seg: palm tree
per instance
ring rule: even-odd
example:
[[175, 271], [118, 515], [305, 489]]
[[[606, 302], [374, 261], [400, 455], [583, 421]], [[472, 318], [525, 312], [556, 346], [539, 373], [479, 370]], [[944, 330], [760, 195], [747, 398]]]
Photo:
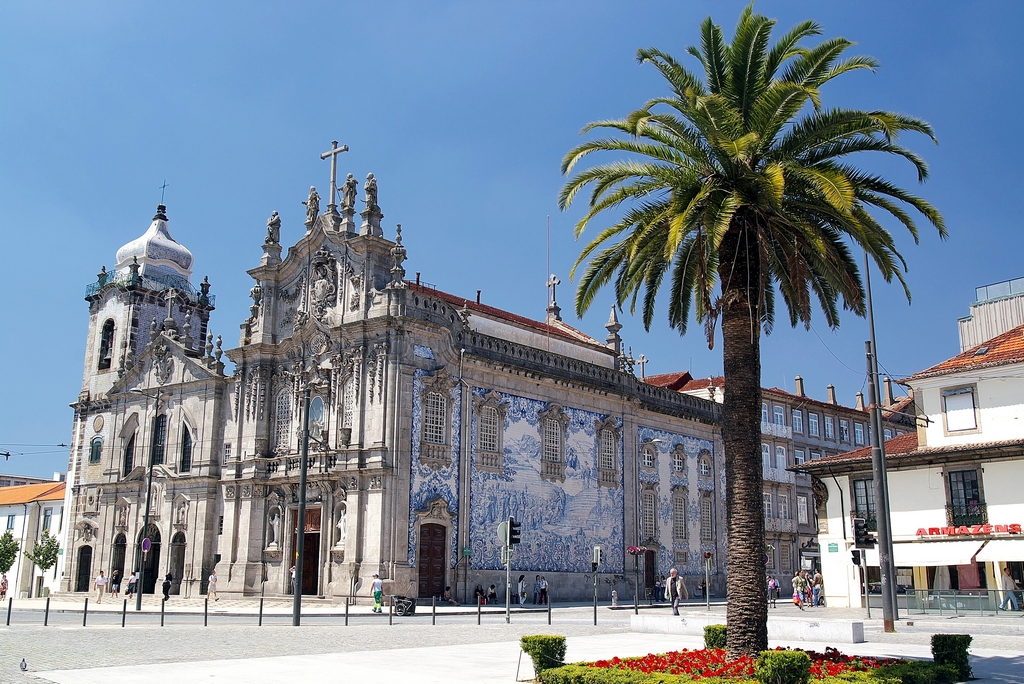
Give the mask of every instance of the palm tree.
[[611, 129], [613, 135], [583, 143], [564, 156], [562, 172], [570, 175], [584, 157], [595, 152], [625, 153], [626, 158], [576, 172], [560, 191], [560, 208], [568, 209], [579, 192], [590, 185], [589, 212], [574, 226], [577, 239], [597, 216], [612, 213], [615, 224], [605, 228], [584, 248], [572, 271], [587, 263], [576, 293], [576, 313], [583, 315], [605, 284], [613, 283], [617, 304], [635, 313], [638, 301], [646, 330], [654, 320], [656, 295], [667, 277], [669, 326], [685, 334], [691, 309], [713, 349], [716, 324], [721, 321], [725, 389], [722, 424], [726, 469], [728, 626], [728, 655], [755, 654], [767, 647], [764, 527], [760, 454], [760, 332], [770, 333], [774, 321], [776, 291], [786, 304], [790, 324], [810, 326], [813, 299], [818, 303], [830, 328], [839, 326], [838, 303], [863, 317], [866, 299], [852, 246], [863, 248], [887, 282], [897, 279], [910, 299], [903, 273], [907, 266], [877, 214], [886, 214], [903, 224], [917, 242], [918, 232], [912, 213], [920, 213], [945, 237], [943, 218], [933, 206], [880, 176], [858, 169], [847, 158], [858, 152], [882, 152], [901, 157], [914, 165], [920, 182], [928, 176], [925, 161], [897, 142], [901, 132], [919, 132], [935, 140], [931, 126], [922, 120], [897, 113], [822, 107], [819, 90], [826, 82], [851, 71], [876, 68], [870, 57], [841, 58], [853, 43], [840, 37], [806, 48], [803, 40], [822, 33], [818, 23], [802, 21], [771, 44], [775, 21], [754, 13], [751, 6], [742, 12], [731, 44], [709, 17], [701, 24], [701, 46], [686, 49], [703, 66], [703, 80], [666, 53], [652, 48], [638, 51], [638, 62], [653, 64], [667, 81], [672, 94], [653, 99], [623, 119], [593, 122], [583, 130]]

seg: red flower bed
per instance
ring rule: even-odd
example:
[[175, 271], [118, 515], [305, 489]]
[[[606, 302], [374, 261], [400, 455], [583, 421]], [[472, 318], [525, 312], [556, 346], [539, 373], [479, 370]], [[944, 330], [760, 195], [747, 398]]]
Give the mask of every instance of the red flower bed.
[[[733, 661], [727, 661], [724, 649], [710, 649], [692, 650], [685, 649], [662, 654], [652, 654], [642, 657], [619, 659], [599, 660], [589, 665], [594, 667], [628, 669], [648, 673], [685, 674], [696, 680], [710, 677], [741, 678], [751, 678], [754, 673], [755, 659], [745, 656]], [[900, 659], [873, 658], [845, 655], [836, 649], [828, 647], [824, 653], [806, 651], [812, 660], [811, 671], [812, 678], [819, 679], [852, 671], [870, 670], [886, 665], [908, 662]]]

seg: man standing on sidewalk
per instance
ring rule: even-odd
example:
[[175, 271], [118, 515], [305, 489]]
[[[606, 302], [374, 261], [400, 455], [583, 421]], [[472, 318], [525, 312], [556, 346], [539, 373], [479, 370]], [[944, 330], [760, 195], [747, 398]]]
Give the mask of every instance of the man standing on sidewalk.
[[689, 599], [688, 592], [682, 577], [678, 575], [676, 568], [672, 568], [668, 579], [666, 583], [665, 598], [671, 601], [673, 613], [673, 615], [679, 615], [678, 605], [681, 599]]
[[374, 600], [373, 612], [382, 613], [382, 606], [383, 586], [378, 574], [373, 575], [372, 589]]
[[102, 598], [105, 591], [108, 581], [103, 572], [102, 569], [95, 580], [95, 584], [97, 591], [97, 604], [102, 603]]
[[1011, 575], [1010, 567], [1004, 567], [1000, 580], [1000, 587], [1004, 593], [1004, 598], [999, 607], [1001, 610], [1005, 610], [1008, 602], [1011, 606], [1013, 611], [1017, 611], [1019, 608], [1015, 593], [1018, 588], [1018, 585]]

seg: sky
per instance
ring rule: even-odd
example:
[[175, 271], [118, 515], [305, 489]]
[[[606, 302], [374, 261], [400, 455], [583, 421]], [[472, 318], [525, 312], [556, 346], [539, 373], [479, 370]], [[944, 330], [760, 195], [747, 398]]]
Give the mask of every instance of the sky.
[[[112, 269], [117, 248], [146, 231], [165, 183], [171, 234], [194, 253], [193, 283], [207, 275], [218, 298], [210, 329], [233, 347], [250, 303], [248, 269], [258, 265], [267, 216], [276, 209], [283, 219], [282, 242], [291, 245], [303, 234], [304, 198], [313, 184], [325, 195], [330, 166], [318, 156], [337, 140], [351, 149], [339, 158], [339, 176], [376, 174], [386, 238], [402, 223], [408, 272], [448, 292], [472, 298], [479, 288], [485, 303], [538, 319], [544, 318], [550, 221], [550, 271], [562, 278], [559, 299], [565, 321], [602, 340], [613, 296], [607, 292], [580, 321], [572, 313], [571, 267], [581, 248], [571, 231], [585, 204], [559, 212], [560, 162], [588, 122], [624, 116], [667, 89], [654, 68], [636, 64], [636, 49], [655, 46], [696, 67], [684, 48], [699, 43], [699, 24], [709, 13], [730, 36], [743, 2], [238, 2], [44, 2], [9, 0], [0, 4], [0, 261], [5, 283], [0, 301], [0, 450], [13, 453], [0, 472], [44, 476], [66, 469], [74, 402], [80, 390], [89, 311], [83, 292], [102, 266]], [[1024, 237], [1016, 211], [1024, 141], [1012, 132], [1024, 91], [1017, 32], [1024, 10], [1020, 2], [758, 2], [755, 9], [779, 21], [779, 32], [806, 18], [821, 23], [825, 37], [843, 36], [858, 43], [849, 53], [875, 56], [880, 69], [846, 76], [823, 89], [824, 105], [901, 111], [932, 123], [940, 144], [916, 135], [903, 140], [929, 162], [932, 177], [920, 187], [909, 165], [883, 159], [857, 160], [927, 198], [944, 214], [950, 234], [945, 242], [924, 226], [917, 246], [900, 226], [888, 221], [908, 262], [912, 304], [898, 287], [873, 278], [878, 347], [883, 373], [900, 378], [959, 353], [956, 318], [967, 315], [975, 287], [1024, 275]], [[783, 314], [762, 345], [762, 385], [792, 390], [794, 376], [802, 375], [809, 395], [823, 400], [830, 382], [845, 405], [864, 389], [866, 321], [847, 312], [834, 332], [816, 311], [811, 330], [790, 329]], [[648, 358], [647, 375], [686, 369], [699, 378], [721, 373], [721, 349], [709, 349], [698, 324], [685, 337], [668, 328], [664, 307], [649, 333], [627, 312], [620, 316], [625, 344]]]

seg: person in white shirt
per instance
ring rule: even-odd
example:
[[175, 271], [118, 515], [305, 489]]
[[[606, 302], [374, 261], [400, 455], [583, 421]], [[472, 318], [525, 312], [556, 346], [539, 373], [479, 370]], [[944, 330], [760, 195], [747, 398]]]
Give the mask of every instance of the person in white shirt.
[[1009, 567], [1004, 567], [1000, 580], [1000, 587], [1004, 593], [1004, 598], [999, 607], [1002, 610], [1006, 610], [1007, 603], [1012, 604], [1012, 611], [1017, 611], [1019, 608], [1015, 592], [1019, 587], [1011, 575]]
[[208, 579], [207, 597], [213, 597], [215, 601], [219, 601], [219, 597], [217, 594], [217, 577], [216, 570], [214, 569]]
[[108, 580], [105, 576], [103, 571], [100, 571], [99, 574], [95, 580], [95, 584], [97, 591], [97, 603], [101, 603], [106, 587]]

